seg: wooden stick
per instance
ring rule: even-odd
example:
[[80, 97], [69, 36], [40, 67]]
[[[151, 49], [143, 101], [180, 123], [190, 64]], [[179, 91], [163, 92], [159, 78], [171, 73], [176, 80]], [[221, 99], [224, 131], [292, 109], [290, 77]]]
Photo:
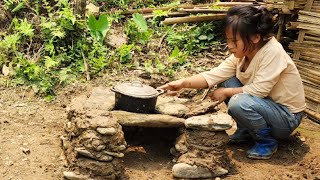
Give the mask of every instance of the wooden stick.
[[[190, 15], [190, 13], [184, 12], [170, 12], [169, 14], [168, 12], [168, 17], [181, 17]], [[146, 14], [142, 16], [146, 19], [155, 17], [154, 16], [154, 14]]]
[[226, 13], [227, 11], [227, 9], [181, 9], [177, 11], [179, 12], [183, 12], [192, 14], [203, 13]]
[[[162, 43], [166, 35], [168, 34], [170, 30], [166, 31], [166, 32], [161, 38], [158, 44], [158, 47], [159, 51], [160, 51]], [[177, 25], [175, 24], [171, 27], [173, 28]]]
[[307, 113], [307, 115], [311, 116], [311, 117], [316, 119], [316, 120], [320, 121], [320, 114], [316, 112], [312, 111], [308, 109], [303, 110]]
[[169, 25], [174, 24], [184, 23], [201, 22], [210, 21], [221, 20], [225, 18], [226, 16], [226, 14], [214, 14], [216, 15], [212, 15], [194, 16], [187, 17], [171, 18], [166, 18], [163, 22], [163, 24]]
[[283, 29], [285, 20], [285, 15], [281, 14], [279, 18], [279, 29], [278, 30], [276, 39], [277, 39], [279, 42], [282, 36]]
[[86, 74], [86, 80], [89, 81], [90, 81], [90, 78], [89, 65], [85, 56], [84, 55], [83, 51], [82, 54], [84, 63], [84, 67]]

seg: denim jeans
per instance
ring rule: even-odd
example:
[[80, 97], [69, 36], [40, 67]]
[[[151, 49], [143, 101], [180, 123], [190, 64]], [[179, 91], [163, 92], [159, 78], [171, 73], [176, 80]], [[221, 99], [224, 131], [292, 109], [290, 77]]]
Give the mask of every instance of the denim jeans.
[[[288, 108], [283, 105], [279, 104], [275, 102], [269, 97], [263, 98], [258, 97], [245, 93], [241, 93], [233, 96], [225, 101], [228, 106], [228, 114], [232, 116], [237, 123], [238, 128], [244, 128], [249, 130], [249, 132], [255, 135], [260, 129], [270, 127], [271, 129], [271, 135], [275, 138], [281, 139], [289, 136], [299, 125], [304, 114], [303, 112], [295, 113], [291, 113]], [[228, 88], [237, 87], [241, 87], [243, 86], [239, 80], [235, 76], [218, 85], [220, 87], [224, 87]]]

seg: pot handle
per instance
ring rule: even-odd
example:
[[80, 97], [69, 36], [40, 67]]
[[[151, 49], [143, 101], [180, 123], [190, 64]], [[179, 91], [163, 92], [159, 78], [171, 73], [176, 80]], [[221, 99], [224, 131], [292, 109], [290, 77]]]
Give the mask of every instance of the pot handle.
[[110, 90], [114, 92], [119, 92], [113, 87], [112, 86]]
[[158, 92], [158, 96], [165, 93], [166, 91], [162, 89], [156, 89]]

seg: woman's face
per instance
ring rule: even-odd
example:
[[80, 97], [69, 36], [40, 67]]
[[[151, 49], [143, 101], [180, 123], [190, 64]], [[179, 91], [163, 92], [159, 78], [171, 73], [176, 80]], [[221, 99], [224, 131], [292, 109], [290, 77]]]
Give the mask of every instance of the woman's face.
[[231, 53], [233, 53], [236, 58], [241, 58], [247, 55], [249, 53], [246, 51], [244, 51], [244, 48], [245, 46], [243, 41], [238, 32], [235, 38], [234, 36], [231, 28], [227, 28], [226, 31], [227, 44], [229, 49]]

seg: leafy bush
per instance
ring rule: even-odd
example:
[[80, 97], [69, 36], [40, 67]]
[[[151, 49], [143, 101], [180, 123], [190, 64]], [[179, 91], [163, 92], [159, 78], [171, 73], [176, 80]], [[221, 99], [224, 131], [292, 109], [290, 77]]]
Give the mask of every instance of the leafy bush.
[[[72, 82], [86, 79], [88, 74], [93, 78], [102, 74], [109, 68], [116, 66], [120, 66], [124, 68], [142, 68], [146, 71], [153, 73], [159, 73], [171, 76], [181, 68], [190, 67], [189, 56], [208, 50], [218, 44], [216, 40], [217, 34], [215, 23], [205, 23], [193, 25], [162, 26], [161, 21], [170, 11], [163, 11], [159, 10], [154, 12], [154, 18], [146, 20], [142, 15], [137, 13], [126, 19], [118, 12], [111, 11], [98, 17], [91, 15], [85, 18], [75, 14], [72, 6], [73, 2], [69, 0], [5, 0], [0, 2], [0, 9], [6, 9], [12, 18], [6, 26], [0, 26], [0, 40], [0, 66], [5, 68], [9, 85], [29, 85], [40, 95], [44, 95], [51, 100], [54, 96], [55, 89]], [[93, 0], [92, 2], [99, 5], [104, 9], [108, 8], [123, 9], [151, 6], [167, 3], [171, 9], [176, 8], [179, 3], [165, 0], [158, 1], [148, 0], [123, 0], [119, 1], [111, 0], [104, 1], [100, 0]], [[124, 26], [123, 32], [128, 36], [128, 43], [116, 48], [105, 45], [105, 39], [114, 24]], [[162, 47], [167, 48], [162, 55], [158, 52]], [[161, 43], [168, 44], [161, 47]]]
[[217, 35], [216, 34], [215, 23], [211, 22], [212, 23], [204, 23], [197, 26], [194, 26], [190, 28], [189, 27], [183, 28], [177, 31], [173, 29], [169, 31], [168, 35], [166, 38], [168, 44], [171, 48], [178, 47], [181, 49], [185, 50], [189, 54], [193, 54], [201, 52], [201, 51], [210, 49], [210, 48], [219, 44], [215, 39]]

